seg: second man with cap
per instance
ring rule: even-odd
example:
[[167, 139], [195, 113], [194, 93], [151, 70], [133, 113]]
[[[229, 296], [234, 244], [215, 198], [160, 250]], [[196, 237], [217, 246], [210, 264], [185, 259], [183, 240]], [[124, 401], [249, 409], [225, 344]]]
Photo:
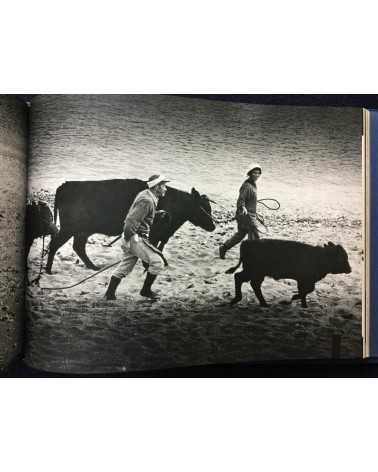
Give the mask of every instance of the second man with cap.
[[256, 182], [261, 175], [262, 171], [260, 164], [251, 164], [247, 173], [248, 178], [242, 185], [239, 191], [239, 196], [237, 202], [237, 208], [235, 217], [237, 221], [237, 232], [223, 244], [219, 248], [219, 254], [222, 259], [224, 259], [227, 251], [243, 240], [247, 234], [249, 240], [259, 239], [259, 233], [256, 224], [257, 189]]

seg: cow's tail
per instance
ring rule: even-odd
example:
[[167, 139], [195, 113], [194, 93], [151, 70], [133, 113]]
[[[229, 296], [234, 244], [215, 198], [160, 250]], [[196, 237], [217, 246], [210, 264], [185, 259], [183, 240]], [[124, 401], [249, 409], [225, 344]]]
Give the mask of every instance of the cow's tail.
[[235, 266], [228, 269], [225, 273], [227, 274], [231, 274], [235, 272], [239, 267], [241, 264], [242, 260], [240, 257], [238, 265]]
[[57, 221], [58, 207], [58, 196], [60, 188], [58, 188], [55, 195], [54, 204], [54, 206], [53, 215], [55, 227], [57, 225]]
[[231, 274], [235, 272], [240, 266], [243, 260], [243, 255], [245, 251], [245, 243], [248, 241], [243, 241], [240, 247], [240, 256], [239, 261], [237, 265], [228, 269], [225, 273], [227, 274]]

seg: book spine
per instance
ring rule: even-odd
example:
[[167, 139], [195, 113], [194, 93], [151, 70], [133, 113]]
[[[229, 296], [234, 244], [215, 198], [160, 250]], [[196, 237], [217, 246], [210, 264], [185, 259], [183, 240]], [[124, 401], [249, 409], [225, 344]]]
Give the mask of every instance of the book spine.
[[369, 328], [369, 357], [378, 357], [378, 110], [374, 110], [369, 112], [369, 140], [367, 144], [369, 148], [369, 184], [370, 209], [369, 213], [370, 253], [369, 296], [370, 319]]

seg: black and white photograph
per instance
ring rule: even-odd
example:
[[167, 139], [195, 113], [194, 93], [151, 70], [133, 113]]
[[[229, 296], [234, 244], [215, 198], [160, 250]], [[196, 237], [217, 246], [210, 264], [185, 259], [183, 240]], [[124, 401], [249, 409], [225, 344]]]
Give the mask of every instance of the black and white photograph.
[[28, 183], [28, 340], [26, 361], [30, 366], [50, 371], [78, 373], [123, 372], [246, 361], [299, 359], [362, 358], [363, 211], [362, 206], [361, 109], [351, 108], [261, 105], [164, 95], [38, 95], [33, 98]]

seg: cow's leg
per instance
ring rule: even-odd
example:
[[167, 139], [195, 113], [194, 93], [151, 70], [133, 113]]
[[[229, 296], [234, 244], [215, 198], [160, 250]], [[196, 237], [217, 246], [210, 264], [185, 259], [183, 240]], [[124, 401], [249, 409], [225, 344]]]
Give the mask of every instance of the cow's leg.
[[240, 271], [242, 272], [239, 272], [234, 275], [235, 285], [235, 297], [231, 300], [230, 304], [233, 305], [239, 302], [242, 298], [242, 293], [241, 288], [243, 283], [249, 280], [250, 280], [250, 276], [244, 271]]
[[25, 244], [25, 254], [26, 260], [28, 256], [30, 251], [31, 245], [32, 247], [33, 240], [32, 238], [27, 236]]
[[25, 284], [28, 286], [30, 284], [28, 274], [28, 267], [27, 260], [28, 262], [28, 257], [32, 243], [33, 243], [33, 239], [27, 236], [26, 238], [25, 247]]
[[307, 303], [306, 298], [307, 294], [311, 293], [315, 288], [315, 286], [314, 282], [310, 281], [298, 281], [298, 297], [296, 297], [301, 299], [301, 305], [303, 308], [307, 308]]
[[88, 238], [91, 234], [83, 233], [78, 233], [74, 235], [73, 248], [79, 257], [83, 262], [87, 268], [94, 270], [100, 270], [98, 269], [100, 268], [93, 264], [93, 263], [89, 258], [86, 252], [86, 245]]
[[50, 243], [49, 250], [48, 259], [46, 267], [46, 271], [47, 275], [52, 273], [51, 271], [54, 259], [56, 253], [59, 249], [62, 246], [73, 236], [72, 233], [60, 232], [54, 238], [53, 236]]
[[290, 303], [293, 301], [298, 299], [301, 298], [299, 293], [297, 293], [293, 295]]
[[266, 302], [262, 293], [261, 289], [261, 285], [264, 279], [264, 277], [254, 277], [251, 281], [250, 283], [252, 288], [253, 288], [254, 292], [262, 307], [267, 307], [269, 306]]

